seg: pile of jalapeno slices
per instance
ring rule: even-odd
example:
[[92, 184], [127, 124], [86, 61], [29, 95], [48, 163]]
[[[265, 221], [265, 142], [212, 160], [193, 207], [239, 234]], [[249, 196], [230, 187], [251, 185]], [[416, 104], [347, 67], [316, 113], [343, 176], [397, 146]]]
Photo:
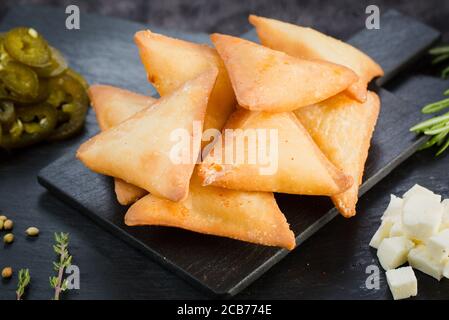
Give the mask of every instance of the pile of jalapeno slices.
[[19, 27], [4, 33], [0, 33], [0, 148], [11, 149], [26, 147], [42, 141], [53, 141], [68, 138], [79, 132], [83, 127], [89, 104], [87, 92], [88, 85], [84, 78], [69, 67], [62, 54], [48, 43], [37, 31], [31, 28]]

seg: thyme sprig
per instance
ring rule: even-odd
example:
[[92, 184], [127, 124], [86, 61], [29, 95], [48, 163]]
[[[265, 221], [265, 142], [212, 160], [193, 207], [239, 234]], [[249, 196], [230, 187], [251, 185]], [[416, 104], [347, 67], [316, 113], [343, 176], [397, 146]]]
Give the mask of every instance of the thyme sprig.
[[25, 291], [31, 280], [29, 269], [21, 269], [19, 270], [18, 279], [18, 284], [16, 292], [16, 299], [18, 300], [22, 300], [23, 295]]
[[60, 232], [54, 234], [56, 244], [52, 247], [58, 256], [60, 260], [53, 262], [54, 268], [58, 275], [49, 278], [51, 287], [55, 289], [54, 296], [54, 300], [60, 300], [60, 294], [68, 289], [68, 283], [67, 279], [64, 279], [64, 270], [71, 265], [72, 257], [69, 253], [68, 249], [69, 239], [69, 234]]

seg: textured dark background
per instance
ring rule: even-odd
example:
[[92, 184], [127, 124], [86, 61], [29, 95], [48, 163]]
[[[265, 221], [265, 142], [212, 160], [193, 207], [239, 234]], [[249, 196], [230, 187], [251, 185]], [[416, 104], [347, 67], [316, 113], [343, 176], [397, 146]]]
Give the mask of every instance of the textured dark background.
[[72, 0], [0, 0], [0, 10], [11, 4], [42, 4], [58, 6], [65, 6], [69, 4], [77, 4], [83, 12], [91, 12], [128, 19], [144, 23], [186, 31], [220, 32], [238, 35], [250, 28], [247, 19], [248, 13], [253, 13], [268, 16], [315, 27], [327, 33], [345, 38], [350, 36], [364, 26], [365, 9], [368, 4], [376, 4], [383, 10], [394, 8], [408, 15], [413, 16], [437, 28], [445, 31], [445, 39], [449, 38], [449, 30], [447, 26], [449, 19], [449, 1], [445, 0], [368, 0], [340, 0], [336, 1], [326, 0]]
[[[16, 270], [21, 267], [29, 267], [41, 276], [34, 278], [27, 299], [48, 299], [52, 294], [46, 275], [52, 275], [51, 261], [54, 257], [50, 245], [53, 231], [66, 231], [74, 235], [70, 246], [76, 263], [81, 268], [81, 290], [68, 292], [67, 299], [147, 299], [206, 298], [203, 294], [157, 264], [47, 193], [37, 184], [35, 176], [20, 176], [18, 162], [24, 169], [36, 171], [65, 152], [62, 144], [55, 153], [45, 158], [39, 150], [34, 158], [32, 150], [7, 158], [0, 158], [0, 210], [5, 210], [4, 214], [23, 216], [16, 227], [17, 241], [10, 247], [0, 247], [0, 267], [9, 262], [8, 258], [19, 254], [27, 265], [12, 265]], [[449, 153], [435, 160], [431, 151], [414, 155], [363, 197], [359, 205], [359, 216], [349, 220], [338, 217], [239, 295], [236, 298], [274, 299], [278, 298], [299, 299], [391, 298], [383, 276], [380, 290], [367, 290], [365, 286], [365, 268], [371, 264], [377, 264], [375, 252], [367, 247], [370, 236], [365, 231], [370, 229], [373, 217], [380, 216], [387, 204], [389, 193], [401, 194], [417, 182], [429, 187], [447, 198], [449, 194]], [[364, 26], [365, 8], [368, 4], [378, 4], [383, 12], [393, 8], [424, 21], [443, 32], [445, 40], [449, 40], [449, 1], [347, 1], [246, 1], [240, 0], [214, 1], [200, 0], [128, 1], [102, 0], [98, 1], [0, 0], [0, 14], [4, 13], [6, 6], [20, 4], [42, 4], [60, 6], [77, 3], [82, 11], [124, 18], [167, 28], [187, 31], [220, 32], [239, 34], [250, 28], [246, 18], [250, 12], [313, 26], [332, 35], [345, 38]], [[418, 272], [421, 299], [430, 298], [449, 298], [448, 279], [440, 283]], [[44, 231], [35, 241], [26, 240], [21, 234], [27, 215]], [[0, 299], [13, 299], [15, 279], [11, 282], [0, 281]], [[23, 185], [22, 194], [8, 192], [11, 185]], [[39, 252], [35, 252], [36, 242], [41, 244]], [[36, 271], [36, 265], [43, 269]], [[390, 44], [400, 46], [400, 42]]]

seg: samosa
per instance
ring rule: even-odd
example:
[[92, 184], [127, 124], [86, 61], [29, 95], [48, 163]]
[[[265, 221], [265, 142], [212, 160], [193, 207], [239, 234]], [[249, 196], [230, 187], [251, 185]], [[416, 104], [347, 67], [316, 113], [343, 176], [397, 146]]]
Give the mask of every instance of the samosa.
[[201, 233], [226, 237], [269, 246], [277, 246], [292, 250], [295, 246], [295, 238], [293, 233], [290, 229], [285, 217], [279, 209], [272, 193], [266, 192], [243, 192], [210, 186], [202, 187], [195, 171], [191, 180], [189, 196], [184, 202], [174, 202], [151, 195], [147, 195], [130, 207], [125, 217], [125, 222], [128, 226], [145, 225], [156, 225], [177, 227]]
[[[95, 172], [116, 177], [148, 191], [157, 196], [164, 197], [173, 201], [181, 201], [187, 197], [190, 178], [200, 151], [200, 144], [195, 142], [194, 129], [196, 123], [199, 130], [201, 139], [202, 126], [210, 93], [214, 85], [218, 72], [216, 68], [212, 68], [194, 79], [187, 82], [173, 93], [162, 98], [150, 107], [136, 114], [127, 120], [112, 128], [103, 132], [86, 142], [78, 149], [77, 156], [85, 165]], [[180, 142], [173, 138], [173, 133], [181, 131], [192, 140], [188, 147], [187, 153], [191, 155], [186, 161], [174, 159], [174, 151]]]
[[281, 52], [270, 49], [249, 41], [227, 35], [213, 34], [211, 38], [226, 67], [239, 104], [243, 108], [255, 111], [280, 112], [291, 111], [315, 103], [322, 101], [346, 89], [358, 79], [353, 71], [343, 66], [324, 61], [314, 61], [295, 58]]
[[361, 103], [343, 94], [338, 95], [321, 103], [296, 110], [295, 113], [319, 147], [332, 163], [346, 173], [353, 177], [354, 183], [350, 189], [342, 193], [332, 196], [333, 201], [343, 216], [350, 217], [356, 215], [356, 205], [358, 198], [359, 187], [362, 182], [364, 169], [372, 136], [379, 113], [380, 107], [380, 102], [378, 96], [374, 93], [369, 91], [366, 102]]
[[263, 45], [275, 50], [279, 50], [297, 58], [308, 59], [321, 59], [348, 67], [358, 75], [359, 79], [348, 88], [347, 92], [354, 98], [362, 102], [366, 101], [367, 91], [367, 85], [373, 78], [384, 75], [384, 73], [381, 67], [367, 55], [358, 49], [344, 42], [319, 32], [313, 29], [300, 26], [272, 19], [250, 15], [249, 20], [255, 27], [260, 40]]
[[139, 49], [140, 56], [148, 75], [148, 79], [155, 87], [161, 96], [169, 94], [180, 87], [183, 83], [199, 75], [199, 74], [212, 67], [216, 67], [219, 71], [217, 80], [210, 96], [205, 119], [204, 128], [206, 130], [212, 128], [221, 130], [227, 119], [234, 109], [236, 104], [235, 96], [226, 70], [223, 63], [216, 50], [206, 45], [198, 44], [178, 39], [172, 38], [146, 30], [135, 33], [135, 41]]
[[348, 189], [352, 183], [352, 179], [334, 166], [324, 155], [292, 112], [277, 113], [255, 112], [241, 109], [232, 114], [221, 136], [221, 143], [217, 142], [211, 152], [200, 166], [199, 173], [204, 185], [212, 185], [236, 190], [277, 192], [282, 193], [309, 195], [335, 195]]
[[[104, 131], [113, 127], [126, 120], [138, 112], [151, 106], [157, 99], [112, 86], [106, 85], [93, 85], [89, 87], [88, 92], [92, 106], [95, 111], [100, 130]], [[115, 192], [119, 203], [123, 205], [128, 205], [133, 203], [148, 193], [146, 190], [127, 183], [119, 178], [114, 178]]]

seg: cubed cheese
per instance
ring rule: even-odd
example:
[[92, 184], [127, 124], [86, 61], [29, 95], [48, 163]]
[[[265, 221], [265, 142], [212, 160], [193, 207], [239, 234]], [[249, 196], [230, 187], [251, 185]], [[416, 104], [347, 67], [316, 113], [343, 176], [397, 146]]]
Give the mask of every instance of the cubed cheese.
[[433, 194], [430, 194], [426, 191], [416, 191], [404, 199], [402, 221], [404, 230], [410, 238], [420, 241], [425, 241], [430, 237], [439, 231], [442, 219], [443, 208], [440, 202], [441, 197]]
[[390, 231], [393, 225], [394, 225], [395, 219], [391, 218], [389, 218], [383, 220], [380, 226], [376, 232], [373, 236], [369, 244], [372, 247], [377, 249], [384, 238], [385, 238], [389, 237]]
[[407, 257], [409, 252], [414, 246], [413, 242], [405, 237], [394, 237], [392, 238], [387, 238], [383, 239], [378, 248], [377, 254], [380, 263], [385, 270], [395, 269], [403, 264], [407, 261]]
[[438, 198], [439, 198], [439, 202], [441, 202], [441, 196], [436, 194], [430, 190], [426, 188], [419, 185], [420, 184], [416, 184], [403, 195], [403, 199], [405, 200], [417, 194], [432, 196]]
[[441, 225], [440, 230], [447, 229], [449, 228], [449, 199], [445, 199], [442, 203], [443, 209], [442, 221]]
[[445, 268], [445, 263], [434, 259], [431, 257], [425, 245], [419, 245], [419, 246], [411, 250], [408, 255], [408, 259], [410, 266], [440, 281], [442, 277], [444, 266]]
[[386, 274], [388, 284], [393, 296], [394, 300], [405, 299], [417, 295], [417, 280], [413, 270], [410, 266], [401, 268], [387, 271]]
[[390, 237], [395, 237], [402, 236], [406, 236], [402, 225], [402, 221], [401, 217], [397, 217], [394, 221], [394, 223], [390, 230], [389, 238]]
[[400, 198], [392, 194], [391, 196], [390, 194], [390, 200], [389, 204], [382, 217], [382, 220], [386, 219], [386, 218], [399, 216], [402, 214], [402, 210], [403, 200]]
[[449, 256], [449, 229], [446, 229], [435, 235], [429, 238], [427, 245], [428, 251], [432, 258], [438, 261], [441, 261], [445, 259]]

